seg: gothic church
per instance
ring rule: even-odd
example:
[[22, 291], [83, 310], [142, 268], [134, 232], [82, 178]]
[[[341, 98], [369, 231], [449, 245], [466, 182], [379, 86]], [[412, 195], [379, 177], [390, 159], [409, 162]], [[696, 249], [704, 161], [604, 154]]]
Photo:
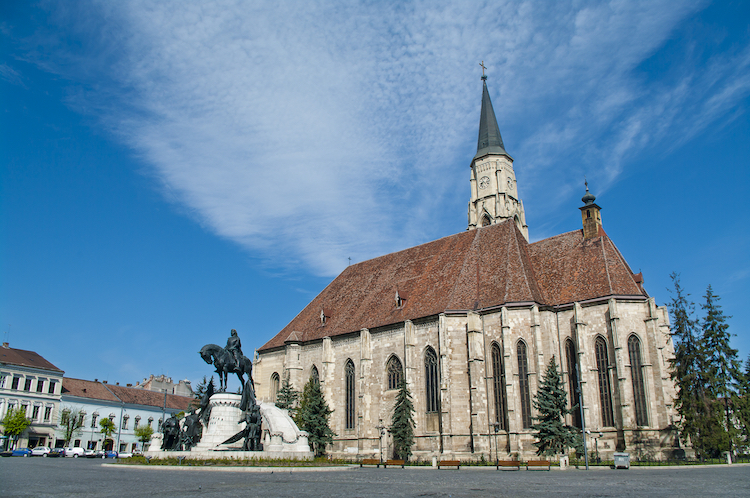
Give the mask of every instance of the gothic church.
[[523, 204], [519, 196], [511, 156], [506, 153], [484, 77], [477, 153], [471, 161], [468, 231], [352, 265], [337, 277], [279, 333], [258, 350], [254, 376], [259, 399], [272, 402], [285, 375], [299, 391], [311, 376], [317, 378], [332, 410], [331, 427], [336, 434], [330, 453], [341, 458], [392, 458], [392, 441], [388, 432], [398, 384], [405, 378], [414, 400], [416, 429], [413, 458], [478, 460], [513, 455], [526, 460], [536, 456], [532, 426], [535, 411], [532, 402], [547, 364], [554, 355], [566, 384], [570, 404], [584, 407], [568, 417], [568, 423], [592, 431], [601, 458], [611, 458], [614, 451], [629, 451], [635, 456], [670, 457], [675, 441], [672, 431], [675, 390], [669, 374], [669, 360], [674, 356], [667, 311], [645, 292], [641, 273], [635, 275], [602, 226], [601, 209], [588, 189], [581, 202], [582, 228], [529, 244]]

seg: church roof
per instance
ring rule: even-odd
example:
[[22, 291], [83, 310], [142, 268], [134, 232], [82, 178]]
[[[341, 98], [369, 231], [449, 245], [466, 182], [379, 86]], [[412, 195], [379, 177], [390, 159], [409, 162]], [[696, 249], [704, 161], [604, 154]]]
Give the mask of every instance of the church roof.
[[486, 77], [483, 77], [483, 90], [477, 151], [474, 160], [489, 154], [497, 154], [509, 156], [505, 149], [487, 87], [486, 81]]
[[[466, 311], [518, 303], [536, 303], [540, 305], [558, 305], [615, 295], [647, 297], [626, 262], [608, 236], [602, 231], [601, 236], [585, 241], [581, 229], [529, 244], [511, 219], [501, 223], [465, 232], [349, 266], [280, 332], [259, 350], [263, 351], [284, 346], [285, 341], [306, 342], [356, 332], [363, 328], [374, 328], [435, 315], [448, 311]], [[396, 295], [402, 298], [401, 306], [397, 306]], [[325, 321], [321, 320], [321, 310], [325, 310]]]

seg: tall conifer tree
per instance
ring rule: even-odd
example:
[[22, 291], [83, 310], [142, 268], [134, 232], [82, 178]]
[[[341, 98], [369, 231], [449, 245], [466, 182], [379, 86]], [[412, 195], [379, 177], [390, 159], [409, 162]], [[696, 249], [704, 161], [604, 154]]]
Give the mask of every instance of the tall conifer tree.
[[325, 400], [318, 381], [311, 377], [304, 387], [299, 408], [295, 416], [295, 421], [299, 428], [309, 433], [309, 440], [313, 447], [315, 456], [325, 456], [326, 446], [332, 443], [334, 434], [329, 425], [329, 418], [333, 410], [331, 410]]
[[299, 392], [293, 389], [289, 379], [289, 375], [287, 374], [282, 382], [282, 385], [277, 394], [276, 401], [277, 407], [289, 410], [291, 414], [295, 410], [295, 406], [299, 398]]
[[394, 408], [390, 429], [393, 436], [394, 452], [399, 459], [408, 460], [412, 454], [412, 447], [414, 439], [414, 423], [413, 416], [414, 410], [410, 391], [408, 389], [405, 379], [402, 378], [399, 385], [399, 389]]
[[578, 429], [564, 423], [564, 417], [578, 407], [567, 410], [568, 401], [563, 382], [559, 374], [554, 355], [548, 365], [540, 386], [533, 403], [539, 415], [535, 420], [539, 421], [531, 427], [536, 431], [535, 436], [537, 440], [534, 444], [537, 448], [537, 455], [555, 455], [564, 453], [567, 448], [573, 448], [580, 451], [582, 447], [582, 441], [578, 433]]
[[[701, 324], [703, 333], [702, 337], [707, 367], [707, 374], [712, 396], [721, 400], [727, 434], [725, 439], [734, 440], [737, 436], [736, 431], [731, 421], [730, 406], [730, 401], [735, 394], [741, 374], [741, 367], [738, 357], [738, 351], [730, 346], [731, 335], [728, 331], [729, 325], [725, 322], [732, 316], [724, 316], [722, 309], [718, 302], [721, 298], [713, 293], [711, 285], [708, 285], [705, 296], [705, 303], [701, 305], [706, 314]], [[718, 447], [718, 451], [729, 451], [732, 447]]]

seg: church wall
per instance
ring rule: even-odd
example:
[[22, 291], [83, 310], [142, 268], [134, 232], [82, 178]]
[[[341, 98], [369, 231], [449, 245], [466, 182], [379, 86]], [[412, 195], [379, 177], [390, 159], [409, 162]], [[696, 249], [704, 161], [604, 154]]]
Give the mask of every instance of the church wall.
[[[482, 456], [492, 460], [496, 446], [500, 459], [514, 453], [528, 459], [535, 455], [533, 429], [523, 427], [517, 347], [521, 340], [526, 345], [531, 417], [536, 416], [533, 400], [550, 359], [554, 356], [568, 391], [568, 373], [564, 345], [567, 338], [573, 340], [578, 352], [586, 427], [593, 434], [604, 433], [597, 441], [600, 457], [609, 459], [615, 450], [637, 451], [645, 447], [658, 459], [661, 445], [671, 446], [671, 435], [663, 430], [671, 421], [673, 389], [668, 372], [668, 360], [673, 353], [664, 310], [646, 301], [611, 300], [572, 306], [558, 310], [540, 309], [536, 306], [506, 307], [481, 315], [477, 313], [451, 314], [356, 333], [303, 345], [288, 345], [285, 351], [264, 353], [256, 365], [258, 392], [262, 400], [270, 399], [270, 375], [289, 369], [294, 388], [301, 390], [314, 364], [318, 369], [324, 394], [332, 410], [331, 427], [337, 435], [332, 450], [333, 455], [343, 457], [377, 457], [382, 447], [383, 458], [392, 458], [392, 438], [388, 433], [381, 440], [379, 427], [389, 428], [397, 391], [387, 389], [387, 362], [393, 354], [401, 362], [415, 408], [415, 434], [414, 457], [424, 460], [442, 452], [444, 458], [478, 459]], [[633, 383], [627, 341], [633, 333], [640, 341], [649, 426], [636, 428]], [[495, 420], [493, 372], [491, 358], [493, 343], [500, 347], [505, 372], [508, 430], [495, 434], [492, 424]], [[606, 341], [614, 425], [603, 426], [595, 347], [599, 335]], [[439, 359], [441, 417], [431, 419], [426, 412], [425, 351], [433, 347]], [[355, 427], [345, 428], [345, 364], [350, 358], [355, 366]], [[592, 452], [594, 440], [588, 440]]]

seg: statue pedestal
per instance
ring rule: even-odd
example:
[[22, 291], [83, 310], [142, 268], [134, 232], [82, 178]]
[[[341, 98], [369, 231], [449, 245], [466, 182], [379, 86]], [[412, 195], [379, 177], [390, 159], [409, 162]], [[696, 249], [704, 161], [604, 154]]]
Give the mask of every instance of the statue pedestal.
[[241, 396], [237, 394], [217, 393], [210, 398], [209, 403], [211, 410], [207, 427], [204, 427], [201, 441], [189, 451], [164, 451], [153, 445], [154, 450], [147, 451], [144, 455], [158, 458], [170, 456], [202, 459], [225, 458], [241, 459], [245, 458], [290, 459], [312, 459], [313, 455], [309, 445], [307, 433], [299, 429], [286, 411], [278, 408], [272, 403], [260, 403], [262, 422], [262, 435], [263, 451], [242, 451], [244, 439], [227, 445], [221, 444], [242, 430], [245, 426], [242, 412], [239, 408]]
[[[241, 398], [240, 394], [219, 393], [212, 395], [209, 401], [210, 411], [208, 426], [203, 428], [203, 434], [199, 443], [194, 447], [194, 451], [209, 450], [213, 450], [223, 442], [243, 429], [244, 424], [239, 423], [242, 419], [242, 413], [239, 407]], [[230, 445], [224, 445], [222, 449], [227, 450], [242, 450], [243, 441], [239, 441]]]

